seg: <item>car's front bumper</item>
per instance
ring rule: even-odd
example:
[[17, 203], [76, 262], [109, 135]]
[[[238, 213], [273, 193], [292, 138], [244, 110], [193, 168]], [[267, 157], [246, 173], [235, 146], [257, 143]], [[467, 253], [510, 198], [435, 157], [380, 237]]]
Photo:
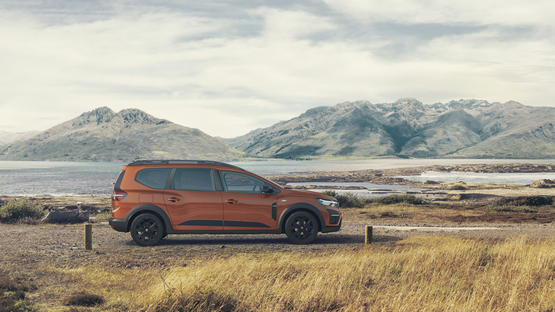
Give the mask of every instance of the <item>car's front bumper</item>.
[[326, 226], [322, 227], [322, 231], [320, 232], [325, 233], [336, 232], [340, 230], [341, 229], [342, 219], [341, 217], [341, 221], [340, 219], [339, 224], [332, 226]]

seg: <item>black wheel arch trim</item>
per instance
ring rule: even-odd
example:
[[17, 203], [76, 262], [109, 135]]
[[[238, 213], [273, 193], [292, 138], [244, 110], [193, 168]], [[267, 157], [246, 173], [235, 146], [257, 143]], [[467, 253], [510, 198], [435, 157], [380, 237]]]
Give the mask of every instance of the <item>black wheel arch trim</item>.
[[126, 232], [129, 232], [129, 228], [134, 218], [142, 212], [148, 212], [153, 213], [161, 218], [164, 223], [164, 228], [165, 234], [172, 234], [176, 231], [173, 229], [171, 221], [168, 216], [166, 212], [161, 208], [155, 205], [149, 204], [142, 204], [131, 209], [127, 214], [124, 220], [126, 227]]
[[304, 203], [296, 203], [291, 205], [284, 209], [280, 216], [278, 223], [278, 233], [284, 233], [283, 228], [284, 225], [288, 216], [297, 211], [308, 211], [315, 215], [318, 220], [318, 231], [324, 232], [327, 228], [325, 225], [325, 220], [321, 212], [314, 206], [310, 204]]

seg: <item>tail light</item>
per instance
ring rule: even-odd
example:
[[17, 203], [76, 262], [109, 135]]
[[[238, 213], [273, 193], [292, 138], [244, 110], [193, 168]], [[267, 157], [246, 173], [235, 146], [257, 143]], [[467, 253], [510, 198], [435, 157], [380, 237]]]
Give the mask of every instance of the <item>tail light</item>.
[[112, 195], [112, 200], [115, 201], [120, 201], [124, 199], [127, 195], [127, 193], [126, 192], [119, 189], [114, 189]]

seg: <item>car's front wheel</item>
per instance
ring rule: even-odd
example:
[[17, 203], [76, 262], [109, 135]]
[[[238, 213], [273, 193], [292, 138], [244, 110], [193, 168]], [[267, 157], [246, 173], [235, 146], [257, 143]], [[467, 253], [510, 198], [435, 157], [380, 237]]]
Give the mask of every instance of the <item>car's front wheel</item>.
[[318, 224], [316, 218], [310, 213], [304, 211], [300, 211], [292, 214], [287, 218], [285, 226], [285, 232], [290, 241], [296, 244], [308, 244], [312, 242], [316, 237], [318, 232]]
[[136, 217], [133, 221], [131, 225], [131, 235], [133, 239], [138, 245], [143, 246], [152, 246], [157, 244], [164, 236], [164, 226], [160, 219], [156, 216], [148, 213], [144, 213]]

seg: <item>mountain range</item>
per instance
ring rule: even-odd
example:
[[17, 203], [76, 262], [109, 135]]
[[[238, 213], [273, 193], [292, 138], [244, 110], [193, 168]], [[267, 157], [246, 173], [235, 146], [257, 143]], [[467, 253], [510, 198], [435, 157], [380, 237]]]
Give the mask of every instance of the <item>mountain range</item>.
[[340, 157], [408, 157], [423, 158], [442, 157], [465, 158], [555, 158], [554, 108], [526, 106], [513, 101], [502, 104], [476, 100], [463, 100], [426, 105], [413, 98], [403, 98], [393, 103], [373, 104], [367, 101], [347, 102], [331, 106], [316, 107], [290, 120], [280, 122], [270, 127], [254, 130], [243, 136], [225, 140], [229, 145], [237, 149], [256, 156], [285, 158], [299, 158], [319, 156]]
[[526, 106], [513, 101], [505, 103], [491, 103], [479, 100], [462, 100], [426, 105], [413, 98], [403, 98], [393, 103], [373, 104], [367, 101], [347, 102], [331, 106], [323, 106], [310, 109], [297, 117], [265, 128], [256, 129], [242, 136], [230, 139], [214, 138], [197, 129], [188, 128], [150, 115], [138, 109], [127, 109], [116, 113], [106, 107], [98, 108], [47, 130], [35, 134], [28, 133], [19, 139], [4, 133], [8, 140], [0, 148], [0, 160], [130, 161], [137, 159], [191, 159], [240, 160], [248, 157], [271, 158], [335, 158], [339, 157], [360, 158], [384, 157], [421, 158], [506, 158], [523, 159], [555, 158], [555, 108]]
[[234, 150], [221, 140], [210, 136], [197, 129], [188, 128], [163, 119], [156, 118], [138, 109], [126, 109], [116, 113], [107, 107], [101, 107], [30, 137], [0, 146], [0, 160], [51, 160], [74, 161], [120, 161], [125, 162], [137, 159], [202, 159], [235, 160], [242, 158], [244, 153]]

